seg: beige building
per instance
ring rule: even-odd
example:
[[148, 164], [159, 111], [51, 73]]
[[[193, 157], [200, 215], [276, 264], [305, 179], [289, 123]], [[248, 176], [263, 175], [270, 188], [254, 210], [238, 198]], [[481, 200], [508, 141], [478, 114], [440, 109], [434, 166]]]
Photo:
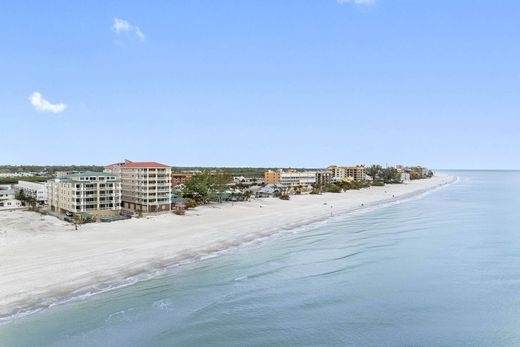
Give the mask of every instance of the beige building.
[[316, 174], [316, 184], [318, 187], [322, 187], [327, 185], [331, 183], [332, 176], [331, 172], [327, 171], [317, 171]]
[[282, 170], [268, 170], [264, 172], [264, 183], [267, 184], [277, 184], [280, 182]]
[[365, 167], [361, 165], [355, 166], [341, 166], [331, 165], [326, 169], [332, 174], [332, 178], [339, 179], [346, 179], [350, 178], [356, 181], [365, 181], [366, 172]]
[[15, 191], [10, 189], [9, 190], [5, 189], [0, 189], [0, 210], [19, 208], [21, 207], [21, 203], [20, 201], [15, 199]]
[[69, 212], [78, 215], [86, 215], [107, 216], [119, 214], [121, 207], [121, 183], [117, 179], [115, 175], [99, 172], [81, 172], [68, 175], [63, 177], [50, 180], [47, 183], [47, 197], [50, 210], [54, 212], [63, 213]]
[[126, 159], [124, 162], [113, 164], [105, 167], [105, 172], [112, 173], [121, 180], [122, 192], [122, 207], [128, 209], [136, 211], [149, 212], [166, 211], [171, 210], [172, 184], [171, 173], [171, 167], [166, 165], [154, 162], [133, 162]]
[[314, 184], [316, 181], [316, 171], [303, 171], [291, 170], [285, 171], [281, 170], [267, 170], [264, 174], [265, 184], [281, 184], [285, 185], [289, 187], [302, 186], [306, 186]]

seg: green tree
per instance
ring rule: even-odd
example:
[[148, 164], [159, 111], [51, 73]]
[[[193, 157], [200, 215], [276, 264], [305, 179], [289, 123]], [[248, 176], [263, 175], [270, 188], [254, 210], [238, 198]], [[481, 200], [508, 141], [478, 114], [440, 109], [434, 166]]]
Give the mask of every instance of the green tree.
[[36, 209], [35, 208], [37, 204], [37, 199], [32, 196], [27, 196], [25, 200], [29, 205], [32, 209]]
[[206, 203], [211, 200], [216, 201], [220, 201], [221, 194], [227, 189], [227, 185], [231, 180], [231, 176], [226, 172], [222, 171], [209, 173], [207, 171], [193, 177], [189, 180], [185, 182], [185, 186], [182, 192], [184, 198], [185, 197], [195, 199], [199, 203]]
[[342, 188], [338, 185], [331, 183], [332, 184], [328, 184], [325, 186], [325, 190], [326, 192], [339, 193], [342, 191]]
[[22, 190], [20, 190], [16, 196], [15, 196], [17, 200], [19, 200], [23, 202], [25, 202], [27, 198], [25, 195], [24, 191]]
[[366, 168], [366, 173], [372, 178], [374, 182], [381, 178], [380, 177], [380, 176], [383, 169], [380, 165], [373, 165]]
[[400, 183], [400, 175], [396, 168], [394, 167], [388, 167], [383, 169], [382, 168], [380, 175], [381, 179], [386, 183]]

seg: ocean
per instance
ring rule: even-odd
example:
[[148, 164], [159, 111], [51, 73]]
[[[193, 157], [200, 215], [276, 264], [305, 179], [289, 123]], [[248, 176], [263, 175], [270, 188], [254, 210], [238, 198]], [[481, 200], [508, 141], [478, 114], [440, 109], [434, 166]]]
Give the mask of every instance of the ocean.
[[55, 306], [0, 326], [0, 346], [373, 346], [508, 346], [520, 344], [520, 171], [450, 171], [460, 179], [455, 183], [403, 201], [342, 216], [277, 235], [191, 264], [182, 265], [158, 277], [107, 292]]

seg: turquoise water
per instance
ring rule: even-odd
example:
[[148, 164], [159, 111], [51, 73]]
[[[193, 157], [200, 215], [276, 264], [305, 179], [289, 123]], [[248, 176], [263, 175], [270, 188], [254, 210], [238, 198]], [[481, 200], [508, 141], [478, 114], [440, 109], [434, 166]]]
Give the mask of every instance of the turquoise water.
[[459, 182], [416, 198], [389, 206], [330, 220], [307, 229], [284, 233], [255, 245], [249, 245], [211, 259], [177, 268], [168, 275], [79, 301], [59, 305], [0, 327], [0, 346], [208, 346], [302, 345], [425, 346], [437, 345], [498, 346], [520, 345], [520, 172], [455, 172], [460, 178]]

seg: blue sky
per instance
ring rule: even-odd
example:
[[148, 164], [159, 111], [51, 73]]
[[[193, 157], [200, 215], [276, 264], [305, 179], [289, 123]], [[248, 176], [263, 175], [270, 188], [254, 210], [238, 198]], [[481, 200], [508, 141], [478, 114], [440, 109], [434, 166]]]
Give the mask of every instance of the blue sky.
[[420, 164], [436, 168], [520, 168], [520, 96], [520, 1], [340, 0], [199, 0], [142, 2], [120, 1], [55, 1], [5, 1], [0, 8], [0, 119], [2, 126], [0, 164], [106, 164], [125, 159], [162, 162], [182, 166], [266, 166], [321, 167], [330, 164]]

